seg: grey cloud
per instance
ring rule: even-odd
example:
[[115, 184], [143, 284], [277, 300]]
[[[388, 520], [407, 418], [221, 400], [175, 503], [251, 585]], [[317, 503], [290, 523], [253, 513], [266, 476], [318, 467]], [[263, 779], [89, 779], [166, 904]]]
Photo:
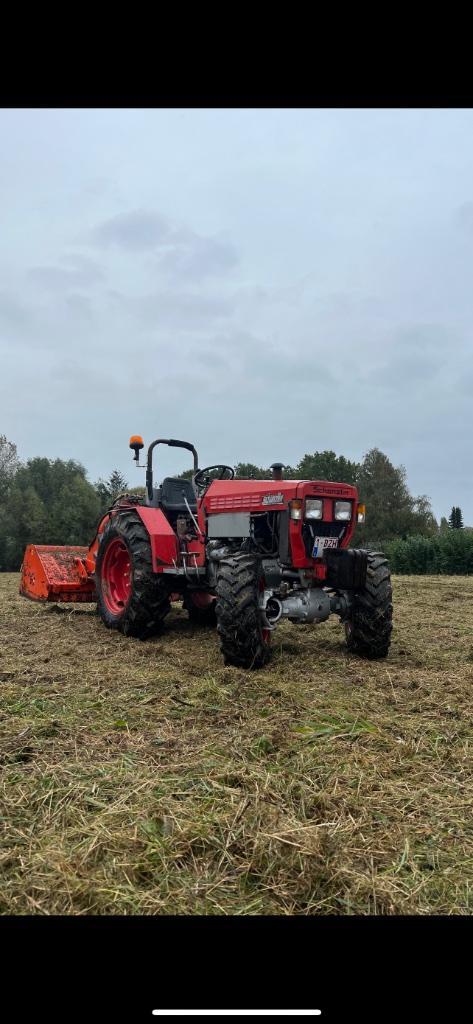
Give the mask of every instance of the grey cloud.
[[169, 277], [180, 280], [185, 279], [199, 280], [223, 273], [235, 267], [238, 262], [238, 256], [235, 248], [231, 243], [215, 238], [207, 238], [191, 235], [183, 242], [170, 248], [159, 257], [159, 267]]
[[84, 184], [82, 191], [84, 195], [92, 197], [101, 197], [107, 194], [111, 187], [114, 183], [109, 181], [107, 178], [102, 176], [92, 179]]
[[308, 274], [301, 279], [282, 287], [264, 287], [260, 285], [252, 285], [239, 288], [235, 290], [235, 297], [242, 312], [248, 311], [251, 316], [257, 309], [270, 308], [277, 305], [297, 306], [302, 300], [316, 288], [317, 283], [314, 275]]
[[17, 328], [23, 327], [30, 322], [31, 316], [30, 312], [23, 302], [12, 294], [6, 291], [0, 291], [0, 321], [4, 326]]
[[183, 225], [174, 225], [162, 215], [152, 210], [141, 209], [117, 214], [98, 225], [91, 234], [91, 240], [96, 246], [115, 246], [123, 250], [133, 252], [154, 250], [157, 258], [152, 268], [161, 272], [170, 279], [182, 281], [191, 279], [196, 281], [223, 273], [235, 267], [238, 262], [238, 256], [235, 246], [229, 241], [217, 236], [202, 236]]
[[246, 339], [239, 339], [236, 348], [241, 368], [247, 378], [253, 377], [262, 380], [272, 389], [277, 388], [279, 393], [287, 392], [288, 388], [298, 392], [310, 390], [314, 392], [318, 386], [334, 387], [336, 380], [336, 376], [327, 362], [324, 352], [318, 350], [302, 353], [289, 348], [284, 351], [276, 351], [270, 339], [263, 336], [250, 336]]
[[144, 251], [161, 244], [172, 235], [172, 230], [167, 220], [156, 212], [140, 209], [124, 213], [120, 213], [104, 221], [96, 227], [92, 233], [91, 240], [99, 246], [108, 246], [113, 245], [131, 251]]
[[467, 201], [462, 204], [455, 210], [454, 219], [455, 223], [469, 235], [473, 236], [473, 201]]
[[177, 399], [181, 401], [184, 394], [187, 402], [189, 396], [204, 392], [208, 396], [214, 396], [220, 393], [222, 389], [222, 381], [214, 375], [209, 375], [207, 368], [196, 361], [191, 368], [174, 373], [165, 372], [156, 383], [158, 393], [165, 392], [167, 402]]
[[457, 340], [456, 336], [452, 336], [452, 331], [447, 326], [436, 323], [422, 323], [403, 327], [396, 333], [394, 341], [397, 346], [406, 349], [416, 349], [426, 353], [434, 350], [439, 352], [446, 351], [450, 348], [452, 342]]
[[380, 366], [368, 370], [367, 379], [389, 389], [398, 389], [401, 385], [404, 393], [413, 387], [417, 388], [422, 384], [426, 385], [435, 380], [445, 365], [448, 365], [452, 344], [457, 341], [456, 336], [443, 325], [437, 324], [408, 325], [396, 333], [386, 350], [386, 357]]
[[[355, 459], [375, 444], [405, 466], [413, 493], [430, 492], [440, 513], [456, 472], [452, 453], [460, 443], [463, 462], [473, 442], [471, 400], [473, 295], [471, 285], [473, 111], [265, 110], [0, 111], [0, 325], [2, 410], [5, 426], [26, 457], [34, 453], [78, 457], [94, 479], [116, 466], [130, 473], [127, 437], [137, 429], [148, 438], [172, 432], [194, 440], [204, 460], [296, 461], [303, 452], [328, 447]], [[466, 473], [451, 497], [473, 524], [473, 484]], [[173, 450], [159, 455], [171, 472], [178, 464]], [[51, 373], [66, 360], [62, 378]]]
[[62, 262], [70, 266], [36, 266], [29, 269], [28, 278], [33, 283], [54, 291], [69, 288], [93, 286], [103, 281], [105, 276], [101, 267], [93, 261], [79, 254], [73, 254], [65, 256]]
[[319, 352], [300, 356], [296, 359], [291, 351], [275, 351], [270, 338], [265, 336], [234, 330], [228, 330], [208, 340], [204, 348], [199, 347], [194, 359], [213, 371], [213, 377], [218, 377], [223, 385], [231, 383], [232, 387], [241, 387], [245, 393], [265, 389], [271, 396], [292, 401], [295, 394], [316, 393], [317, 387], [335, 388], [336, 377]]
[[427, 360], [419, 354], [413, 353], [397, 353], [384, 367], [374, 371], [369, 376], [370, 380], [375, 383], [391, 389], [397, 389], [401, 386], [404, 392], [414, 386], [417, 388], [419, 384], [425, 384], [435, 378], [441, 366], [441, 362], [434, 364], [431, 360]]
[[109, 365], [104, 369], [94, 365], [92, 374], [89, 366], [79, 359], [65, 358], [54, 363], [50, 370], [51, 381], [72, 404], [79, 405], [89, 401], [91, 396], [99, 398], [105, 394], [112, 393], [118, 386], [117, 376], [114, 368]]
[[67, 309], [72, 316], [80, 321], [87, 321], [89, 324], [93, 319], [93, 314], [90, 300], [85, 296], [79, 293], [72, 293], [67, 295], [65, 300]]
[[199, 364], [213, 371], [223, 371], [224, 373], [230, 370], [230, 362], [222, 353], [213, 348], [203, 348], [199, 346], [198, 356], [197, 357]]
[[115, 293], [111, 298], [116, 307], [136, 321], [146, 330], [162, 326], [201, 331], [202, 327], [209, 326], [216, 320], [227, 318], [231, 315], [233, 306], [230, 299], [194, 292], [174, 291], [161, 291], [134, 297]]
[[302, 359], [294, 363], [288, 357], [269, 362], [269, 370], [272, 376], [305, 389], [313, 389], [315, 395], [315, 389], [321, 385], [331, 386], [336, 384], [336, 377], [320, 353], [315, 353], [311, 360]]
[[453, 366], [451, 373], [454, 378], [454, 388], [457, 398], [457, 402], [462, 398], [466, 398], [465, 418], [469, 419], [470, 410], [473, 393], [473, 368], [470, 364], [464, 365], [461, 363], [457, 366]]

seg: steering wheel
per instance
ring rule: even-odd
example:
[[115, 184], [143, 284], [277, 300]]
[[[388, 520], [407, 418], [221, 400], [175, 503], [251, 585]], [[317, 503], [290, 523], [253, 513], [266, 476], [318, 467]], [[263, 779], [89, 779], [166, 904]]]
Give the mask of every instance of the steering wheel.
[[207, 489], [211, 482], [212, 482], [209, 475], [212, 470], [221, 470], [213, 479], [224, 480], [224, 479], [229, 480], [234, 478], [235, 472], [232, 467], [224, 464], [217, 464], [215, 465], [209, 466], [197, 471], [194, 477], [194, 484], [199, 491]]

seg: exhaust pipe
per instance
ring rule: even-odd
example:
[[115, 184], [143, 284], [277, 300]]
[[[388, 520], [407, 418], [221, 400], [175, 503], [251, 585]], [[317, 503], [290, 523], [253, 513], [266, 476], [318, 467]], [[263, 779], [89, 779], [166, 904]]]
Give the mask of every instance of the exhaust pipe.
[[292, 591], [288, 596], [281, 599], [268, 590], [262, 596], [261, 608], [263, 617], [268, 628], [273, 629], [281, 618], [286, 618], [295, 623], [304, 623], [321, 622], [328, 618], [332, 610], [330, 595], [321, 588], [306, 588]]
[[264, 610], [267, 621], [270, 627], [274, 627], [281, 617], [283, 613], [283, 606], [279, 598], [271, 596], [268, 600]]

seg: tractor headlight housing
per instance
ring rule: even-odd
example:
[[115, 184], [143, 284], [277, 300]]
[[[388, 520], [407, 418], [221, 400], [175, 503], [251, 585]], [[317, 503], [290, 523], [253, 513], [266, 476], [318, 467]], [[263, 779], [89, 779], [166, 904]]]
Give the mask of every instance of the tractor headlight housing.
[[334, 507], [334, 514], [335, 520], [342, 521], [350, 521], [352, 514], [352, 503], [349, 501], [336, 501]]
[[294, 499], [289, 502], [290, 518], [293, 520], [301, 520], [303, 516], [303, 501], [300, 499]]
[[314, 520], [318, 520], [322, 519], [323, 511], [323, 501], [320, 499], [306, 499], [305, 504], [305, 519]]

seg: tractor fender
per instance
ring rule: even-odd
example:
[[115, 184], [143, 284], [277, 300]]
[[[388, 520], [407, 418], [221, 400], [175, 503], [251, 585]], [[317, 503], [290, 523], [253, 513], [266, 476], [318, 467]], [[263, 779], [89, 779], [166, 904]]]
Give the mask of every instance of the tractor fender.
[[143, 523], [150, 537], [152, 555], [153, 571], [159, 573], [165, 568], [171, 566], [177, 562], [178, 556], [178, 547], [176, 535], [161, 509], [144, 506], [136, 506], [136, 511]]

